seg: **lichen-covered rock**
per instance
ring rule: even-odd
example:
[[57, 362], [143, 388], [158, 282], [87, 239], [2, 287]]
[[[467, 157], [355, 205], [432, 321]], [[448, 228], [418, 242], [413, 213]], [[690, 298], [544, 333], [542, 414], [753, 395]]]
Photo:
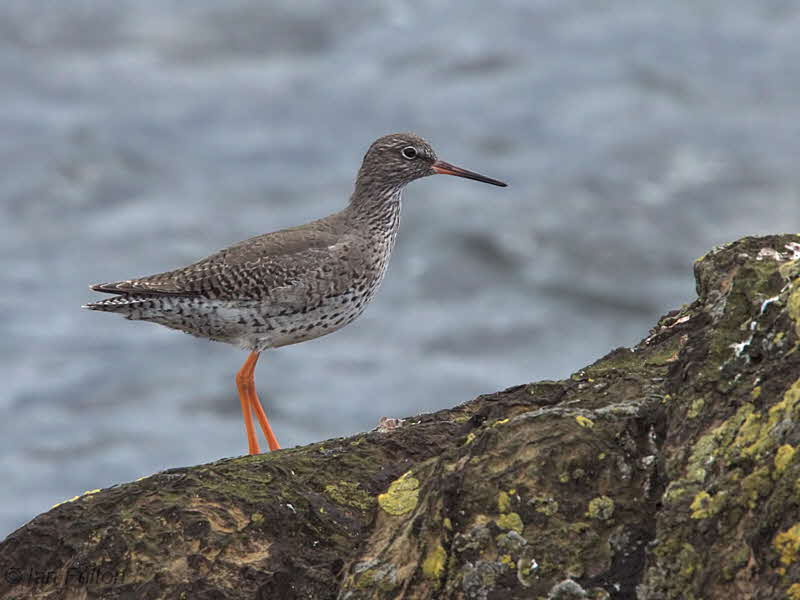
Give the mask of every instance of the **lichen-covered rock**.
[[438, 413], [405, 420], [400, 427], [279, 452], [175, 470], [77, 498], [38, 517], [0, 543], [1, 598], [368, 599], [690, 599], [739, 598], [800, 600], [800, 346], [800, 235], [744, 239], [714, 250], [695, 263], [699, 299], [664, 318], [635, 349], [620, 348], [564, 381], [521, 385]]

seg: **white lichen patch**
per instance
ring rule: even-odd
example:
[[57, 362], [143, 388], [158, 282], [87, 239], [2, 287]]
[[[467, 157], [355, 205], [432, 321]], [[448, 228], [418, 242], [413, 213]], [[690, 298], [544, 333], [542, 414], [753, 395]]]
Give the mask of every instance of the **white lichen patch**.
[[787, 260], [800, 260], [800, 243], [796, 242], [791, 242], [783, 246], [791, 253]]
[[766, 260], [772, 260], [781, 261], [782, 259], [780, 252], [772, 248], [766, 247], [761, 249], [755, 259], [761, 261]]

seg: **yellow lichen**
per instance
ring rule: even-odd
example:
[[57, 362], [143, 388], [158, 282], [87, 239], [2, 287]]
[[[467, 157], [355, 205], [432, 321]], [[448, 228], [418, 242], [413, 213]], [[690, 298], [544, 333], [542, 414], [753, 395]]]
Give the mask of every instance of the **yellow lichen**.
[[55, 508], [64, 504], [75, 501], [76, 500], [80, 497], [76, 495], [71, 498], [67, 499], [52, 506], [51, 509]]
[[785, 421], [793, 421], [797, 419], [797, 409], [800, 402], [800, 378], [785, 392], [782, 400], [770, 407], [766, 416], [759, 413], [750, 414], [742, 427], [735, 441], [745, 446], [742, 450], [742, 455], [748, 457], [757, 457], [765, 451], [770, 449], [774, 443], [771, 434], [775, 427]]
[[418, 502], [419, 488], [419, 481], [415, 478], [411, 476], [411, 471], [408, 471], [402, 476], [390, 484], [389, 489], [385, 493], [378, 495], [378, 502], [381, 508], [389, 514], [397, 516], [409, 512], [415, 508]]
[[498, 420], [493, 423], [492, 426], [493, 427], [494, 427], [508, 423], [510, 420], [509, 418], [505, 418], [505, 419]]
[[581, 415], [575, 416], [575, 420], [581, 427], [588, 428], [594, 428], [594, 422], [590, 419]]
[[452, 531], [452, 523], [450, 519], [451, 518], [445, 517], [443, 520], [443, 525], [446, 530], [451, 531]]
[[690, 506], [692, 512], [691, 519], [703, 519], [711, 517], [718, 513], [724, 504], [726, 495], [724, 491], [718, 493], [711, 497], [706, 491], [700, 491], [694, 498]]
[[754, 401], [755, 400], [759, 398], [761, 394], [761, 386], [756, 386], [752, 389], [751, 393], [751, 397]]
[[796, 523], [787, 530], [776, 534], [773, 540], [773, 547], [779, 554], [781, 565], [788, 566], [797, 561], [800, 553], [800, 523]]
[[464, 445], [468, 445], [472, 443], [475, 439], [475, 433], [471, 432], [469, 432], [465, 440]]
[[604, 521], [609, 519], [612, 517], [614, 510], [614, 501], [610, 498], [606, 496], [600, 496], [591, 500], [588, 505], [588, 509], [586, 513], [589, 517]]
[[511, 568], [513, 568], [516, 566], [510, 554], [505, 554], [500, 557], [500, 562]]
[[498, 527], [505, 530], [513, 530], [518, 533], [522, 534], [524, 528], [524, 524], [519, 514], [515, 512], [503, 514], [496, 519]]
[[79, 495], [74, 496], [64, 501], [58, 503], [52, 506], [51, 509], [60, 506], [69, 502], [73, 502], [81, 498], [95, 494], [100, 492], [102, 490], [98, 488], [99, 489], [88, 490]]
[[800, 600], [800, 583], [795, 583], [790, 586], [787, 590], [786, 594], [787, 600]]
[[791, 461], [796, 451], [794, 447], [789, 444], [784, 444], [778, 448], [774, 460], [774, 464], [777, 475], [783, 472]]
[[447, 554], [441, 544], [437, 541], [436, 545], [427, 554], [422, 564], [422, 569], [424, 576], [430, 579], [434, 579], [439, 580], [443, 574], [447, 558]]
[[711, 496], [706, 492], [701, 490], [694, 498], [690, 506], [691, 510], [693, 511], [691, 517], [696, 519], [707, 518], [708, 514], [707, 506], [710, 504]]
[[508, 512], [510, 508], [510, 499], [508, 493], [504, 491], [500, 491], [497, 498], [497, 504], [499, 512], [502, 513]]
[[257, 512], [251, 515], [251, 522], [255, 523], [259, 523], [263, 521], [264, 519], [263, 515], [261, 513]]

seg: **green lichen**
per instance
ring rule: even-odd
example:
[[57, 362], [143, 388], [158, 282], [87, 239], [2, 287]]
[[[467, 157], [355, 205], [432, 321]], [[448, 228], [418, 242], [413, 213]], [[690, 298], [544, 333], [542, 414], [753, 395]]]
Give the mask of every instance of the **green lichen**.
[[373, 568], [365, 570], [358, 575], [355, 585], [357, 589], [367, 589], [376, 587], [382, 591], [389, 592], [393, 590], [398, 584], [394, 581], [392, 577], [388, 577], [384, 570]]
[[687, 465], [686, 479], [690, 482], [703, 483], [706, 477], [706, 468], [713, 460], [715, 451], [717, 447], [718, 427], [700, 438], [693, 447], [692, 452]]
[[408, 471], [402, 476], [390, 484], [389, 489], [385, 493], [378, 495], [378, 502], [380, 506], [386, 513], [397, 516], [407, 513], [414, 509], [417, 505], [419, 492], [419, 481], [415, 478], [411, 476], [411, 471]]
[[703, 397], [698, 397], [693, 401], [687, 414], [687, 417], [692, 419], [698, 416], [702, 410], [705, 401]]
[[795, 323], [795, 330], [798, 338], [800, 338], [800, 284], [794, 283], [794, 289], [788, 298], [787, 307], [789, 315]]
[[667, 489], [663, 497], [666, 504], [671, 504], [679, 501], [690, 492], [688, 490], [677, 482], [671, 482], [667, 487]]
[[700, 566], [699, 557], [694, 547], [688, 543], [683, 543], [678, 556], [678, 564], [680, 568], [679, 575], [686, 579], [690, 579]]
[[588, 517], [604, 521], [609, 520], [613, 515], [615, 506], [613, 500], [606, 496], [600, 496], [591, 500], [588, 505], [588, 509], [586, 513]]
[[519, 514], [515, 512], [502, 514], [495, 520], [499, 528], [506, 530], [513, 530], [521, 534], [523, 534], [524, 524]]
[[726, 581], [730, 581], [734, 579], [739, 570], [745, 568], [751, 557], [751, 548], [746, 544], [735, 545], [731, 553], [725, 559], [722, 566], [722, 570], [723, 576]]
[[437, 541], [436, 545], [428, 552], [422, 564], [423, 575], [430, 579], [440, 580], [445, 568], [445, 566], [447, 559], [447, 555], [442, 545]]
[[746, 423], [752, 419], [754, 408], [752, 404], [744, 403], [734, 414], [721, 424], [702, 436], [694, 445], [687, 465], [686, 480], [692, 483], [704, 483], [707, 473], [706, 469], [716, 460], [719, 449], [731, 446], [738, 449], [735, 454], [752, 442], [757, 437], [757, 433], [751, 433]]
[[590, 383], [596, 379], [615, 371], [634, 371], [641, 367], [640, 357], [630, 349], [626, 348], [621, 348], [606, 357], [585, 369], [584, 371], [573, 374], [570, 379], [577, 380], [583, 379], [583, 375], [589, 375], [588, 379]]
[[546, 496], [534, 496], [529, 502], [533, 507], [535, 511], [547, 516], [551, 516], [557, 513], [559, 506], [559, 502], [552, 497]]
[[778, 475], [783, 472], [791, 461], [796, 451], [794, 447], [789, 444], [784, 444], [778, 448], [774, 459], [775, 473]]
[[525, 587], [530, 587], [534, 582], [538, 567], [538, 564], [534, 563], [533, 559], [527, 557], [523, 557], [517, 560], [516, 568], [518, 581]]
[[761, 467], [750, 474], [741, 481], [742, 496], [746, 502], [749, 508], [754, 509], [758, 504], [758, 498], [770, 492], [772, 485], [768, 467]]
[[369, 510], [374, 504], [375, 500], [355, 482], [339, 481], [338, 483], [325, 486], [325, 493], [332, 501], [340, 505], [347, 506], [363, 510]]
[[446, 517], [445, 517], [442, 522], [445, 529], [449, 531], [452, 531], [452, 523], [450, 518]]

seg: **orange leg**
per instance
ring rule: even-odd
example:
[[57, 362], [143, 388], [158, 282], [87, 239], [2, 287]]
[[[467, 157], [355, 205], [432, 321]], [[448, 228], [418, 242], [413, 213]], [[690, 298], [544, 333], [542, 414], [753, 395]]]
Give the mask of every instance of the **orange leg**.
[[256, 454], [260, 452], [253, 427], [252, 414], [255, 414], [269, 445], [270, 450], [278, 450], [280, 447], [270, 425], [256, 393], [254, 379], [254, 371], [259, 356], [259, 352], [252, 352], [238, 373], [236, 378], [248, 437], [249, 454]]
[[276, 437], [273, 432], [267, 418], [262, 406], [254, 389], [253, 395], [251, 397], [251, 404], [253, 411], [258, 419], [269, 446], [270, 451], [278, 450], [280, 447]]
[[256, 352], [252, 352], [236, 375], [236, 382], [242, 409], [248, 442], [249, 455], [259, 454], [260, 450], [255, 433], [251, 411], [251, 407], [252, 403], [251, 398], [255, 393], [255, 389], [253, 373], [259, 354]]

